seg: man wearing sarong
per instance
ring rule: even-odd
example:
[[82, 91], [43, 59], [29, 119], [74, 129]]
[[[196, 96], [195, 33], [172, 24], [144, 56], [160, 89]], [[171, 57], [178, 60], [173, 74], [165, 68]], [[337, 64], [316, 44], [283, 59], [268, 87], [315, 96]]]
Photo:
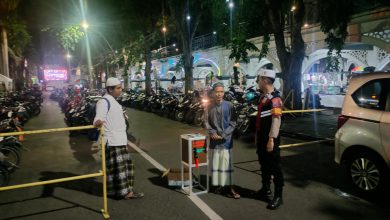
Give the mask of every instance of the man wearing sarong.
[[233, 106], [230, 102], [223, 100], [224, 92], [224, 87], [222, 83], [216, 83], [213, 87], [213, 97], [214, 99], [207, 108], [205, 112], [205, 119], [204, 123], [209, 135], [210, 141], [209, 148], [210, 146], [212, 169], [212, 183], [216, 193], [225, 193], [230, 197], [237, 199], [241, 196], [233, 189], [233, 180], [232, 175], [233, 171], [232, 148], [233, 147], [232, 136], [236, 123], [232, 118], [233, 114]]
[[133, 190], [134, 182], [134, 166], [127, 147], [127, 136], [125, 119], [122, 110], [122, 106], [117, 102], [115, 98], [119, 97], [122, 91], [121, 83], [117, 78], [111, 77], [107, 79], [106, 86], [107, 93], [96, 103], [96, 115], [94, 119], [94, 123], [95, 127], [104, 127], [104, 139], [106, 142], [106, 155], [107, 189], [107, 194], [111, 197], [122, 199], [132, 199], [141, 198], [145, 195], [142, 193], [138, 193]]

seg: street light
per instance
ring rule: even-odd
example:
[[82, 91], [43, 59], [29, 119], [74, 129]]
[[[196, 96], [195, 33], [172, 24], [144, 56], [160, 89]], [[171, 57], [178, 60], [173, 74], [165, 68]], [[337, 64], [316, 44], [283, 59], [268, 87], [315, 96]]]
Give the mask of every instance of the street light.
[[186, 19], [189, 20], [191, 19], [191, 16], [189, 15], [187, 15]]
[[81, 25], [85, 30], [88, 29], [89, 25], [87, 22], [88, 21], [83, 21], [81, 24]]
[[165, 55], [167, 55], [166, 40], [166, 35], [167, 29], [164, 25], [162, 28], [162, 29], [164, 40], [164, 51]]
[[291, 12], [294, 12], [296, 10], [296, 6], [294, 4], [291, 9]]
[[[92, 61], [90, 46], [89, 38], [87, 30], [89, 26], [88, 22], [85, 20], [85, 16], [83, 15], [84, 20], [81, 22], [81, 26], [85, 31], [86, 50], [87, 54], [87, 58], [88, 66], [89, 68], [87, 69], [89, 77], [91, 77], [92, 73], [91, 73]], [[83, 77], [82, 74], [80, 74], [80, 81]]]

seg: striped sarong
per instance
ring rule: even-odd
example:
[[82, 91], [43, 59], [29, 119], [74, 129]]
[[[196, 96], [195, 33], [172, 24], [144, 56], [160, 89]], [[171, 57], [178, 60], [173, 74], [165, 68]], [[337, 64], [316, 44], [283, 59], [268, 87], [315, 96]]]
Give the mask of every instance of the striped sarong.
[[233, 169], [232, 159], [231, 148], [230, 150], [226, 149], [211, 149], [212, 160], [212, 185], [215, 186], [221, 186], [232, 185], [233, 183], [232, 177]]
[[114, 197], [123, 197], [133, 190], [134, 182], [134, 166], [129, 154], [127, 146], [107, 146], [106, 151], [106, 164], [107, 170], [106, 168], [107, 178], [107, 195]]

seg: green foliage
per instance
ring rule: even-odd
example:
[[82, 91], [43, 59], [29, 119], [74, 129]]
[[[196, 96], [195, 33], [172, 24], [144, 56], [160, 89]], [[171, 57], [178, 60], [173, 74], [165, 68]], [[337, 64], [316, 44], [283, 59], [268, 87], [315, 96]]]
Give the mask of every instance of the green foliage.
[[[341, 54], [340, 54], [344, 44], [344, 42], [348, 34], [347, 30], [348, 22], [350, 21], [353, 14], [353, 5], [354, 1], [350, 0], [341, 1], [337, 0], [330, 0], [326, 1], [318, 1], [319, 7], [319, 14], [321, 26], [321, 30], [327, 35], [325, 41], [328, 45], [328, 54], [327, 61], [328, 61], [326, 70], [331, 71], [337, 71], [339, 66], [339, 59], [341, 58]], [[334, 55], [333, 51], [337, 52]]]
[[125, 77], [126, 76], [126, 72], [130, 67], [135, 65], [136, 63], [140, 63], [144, 60], [142, 58], [145, 50], [143, 46], [144, 46], [144, 42], [145, 40], [144, 36], [140, 33], [137, 34], [139, 34], [137, 38], [133, 40], [130, 44], [124, 46], [121, 51], [115, 51], [117, 52], [112, 51], [109, 53], [105, 55], [105, 61], [106, 59], [109, 64], [115, 64], [121, 66], [123, 66], [125, 70], [123, 76]]
[[20, 1], [21, 0], [1, 0], [0, 3], [0, 20], [6, 20], [6, 19], [10, 12], [11, 13], [16, 9]]
[[133, 65], [137, 63], [142, 62], [143, 52], [144, 54], [144, 49], [143, 47], [145, 38], [144, 37], [141, 33], [138, 38], [132, 42], [126, 50], [128, 55], [128, 63], [131, 65]]
[[181, 55], [178, 61], [175, 66], [175, 72], [180, 72], [183, 67], [184, 69], [184, 57], [185, 56]]
[[341, 55], [339, 54], [332, 54], [328, 52], [326, 59], [326, 64], [325, 71], [330, 72], [335, 72], [339, 71], [340, 60], [342, 59]]
[[31, 41], [31, 37], [27, 30], [25, 23], [15, 14], [7, 17], [7, 24], [8, 36], [9, 46], [18, 56], [22, 56], [23, 52], [25, 48]]
[[70, 51], [74, 51], [76, 46], [79, 42], [85, 35], [85, 34], [81, 29], [79, 25], [72, 25], [65, 28], [58, 33], [57, 34], [58, 40], [65, 50]]
[[269, 50], [270, 40], [270, 36], [269, 34], [265, 34], [263, 37], [263, 41], [261, 50], [260, 51], [259, 57], [259, 61], [267, 55]]
[[256, 52], [260, 50], [252, 43], [243, 38], [234, 38], [231, 43], [229, 47], [231, 48], [231, 53], [229, 57], [229, 59], [234, 59], [236, 63], [237, 62], [242, 61], [246, 63], [250, 62], [249, 61], [248, 55], [248, 51], [252, 51]]
[[249, 62], [248, 53], [249, 51], [256, 52], [260, 51], [260, 57], [264, 56], [268, 53], [269, 35], [265, 34], [266, 36], [261, 51], [253, 44], [245, 39], [262, 35], [267, 28], [264, 28], [265, 20], [265, 12], [264, 1], [260, 0], [245, 0], [234, 1], [235, 6], [231, 12], [228, 6], [228, 2], [224, 1], [214, 0], [212, 10], [214, 25], [218, 35], [217, 35], [219, 43], [228, 47], [231, 51], [229, 58], [233, 59], [237, 62], [240, 61]]

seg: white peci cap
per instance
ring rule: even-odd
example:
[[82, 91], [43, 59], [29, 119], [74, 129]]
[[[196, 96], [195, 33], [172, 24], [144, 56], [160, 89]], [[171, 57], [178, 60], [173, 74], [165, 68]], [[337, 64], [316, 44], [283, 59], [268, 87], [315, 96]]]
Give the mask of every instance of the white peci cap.
[[118, 81], [118, 79], [114, 77], [111, 77], [107, 79], [106, 83], [106, 87], [120, 85], [121, 83], [119, 79]]
[[276, 77], [276, 72], [273, 70], [265, 69], [263, 69], [259, 71], [259, 76], [267, 77], [275, 79]]

